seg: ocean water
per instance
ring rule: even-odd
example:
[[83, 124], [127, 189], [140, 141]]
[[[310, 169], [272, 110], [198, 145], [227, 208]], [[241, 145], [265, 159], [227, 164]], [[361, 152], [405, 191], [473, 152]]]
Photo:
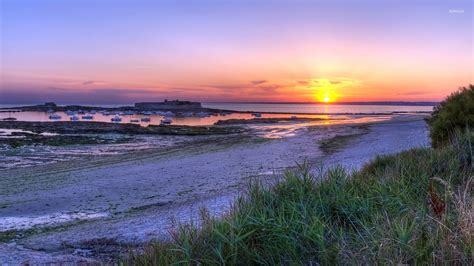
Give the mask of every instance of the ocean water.
[[[338, 104], [302, 103], [207, 103], [202, 103], [203, 107], [227, 110], [249, 112], [270, 112], [296, 114], [364, 114], [383, 113], [406, 112], [432, 112], [434, 105], [406, 104]], [[102, 107], [110, 107], [133, 106], [133, 103], [115, 104], [97, 104], [75, 103], [73, 104]], [[32, 105], [32, 104], [0, 104], [0, 108], [10, 108], [19, 106]]]
[[228, 110], [239, 111], [262, 112], [271, 112], [301, 114], [367, 114], [380, 113], [409, 112], [431, 112], [434, 106], [409, 105], [377, 104], [318, 104], [304, 103], [298, 104], [276, 103], [203, 103], [204, 107]]
[[[376, 105], [360, 104], [296, 104], [274, 103], [202, 103], [203, 107], [244, 112], [245, 113], [218, 114], [206, 117], [188, 116], [178, 116], [172, 118], [172, 124], [177, 125], [202, 126], [207, 126], [212, 125], [220, 120], [237, 119], [250, 119], [255, 117], [249, 112], [258, 112], [263, 113], [262, 118], [286, 118], [291, 116], [313, 118], [323, 118], [328, 123], [332, 124], [337, 123], [341, 123], [341, 120], [348, 120], [361, 119], [361, 115], [369, 120], [380, 119], [372, 117], [375, 113], [379, 116], [402, 112], [404, 113], [429, 112], [433, 111], [433, 106], [380, 104]], [[42, 112], [14, 112], [4, 111], [0, 113], [0, 119], [12, 117], [20, 121], [51, 121], [48, 113]], [[138, 123], [143, 126], [152, 125], [158, 125], [164, 117], [160, 115], [151, 115], [146, 117], [151, 120], [147, 122], [140, 121], [145, 116], [137, 114], [135, 115], [126, 115], [122, 116], [122, 123], [129, 123], [133, 120], [140, 120]], [[111, 122], [111, 116], [107, 116], [97, 113], [92, 121], [101, 122]], [[54, 113], [61, 116], [60, 121], [70, 121], [69, 116], [63, 112]], [[114, 105], [92, 105], [95, 106], [110, 107], [133, 106], [133, 104], [118, 104]], [[0, 107], [7, 108], [12, 108], [29, 104], [17, 105], [10, 105], [0, 104]], [[77, 104], [91, 106], [91, 104]], [[77, 115], [82, 120], [81, 115]], [[349, 117], [355, 115], [359, 117]]]

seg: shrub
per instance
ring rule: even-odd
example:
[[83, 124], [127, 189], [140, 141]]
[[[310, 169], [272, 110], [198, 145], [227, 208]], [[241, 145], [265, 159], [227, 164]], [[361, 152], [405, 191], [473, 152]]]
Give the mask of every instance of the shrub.
[[474, 86], [470, 85], [469, 87], [463, 87], [449, 96], [437, 106], [435, 107], [431, 117], [427, 121], [430, 128], [430, 135], [433, 147], [438, 147], [447, 144], [452, 136], [457, 131], [464, 131], [465, 128], [474, 126]]

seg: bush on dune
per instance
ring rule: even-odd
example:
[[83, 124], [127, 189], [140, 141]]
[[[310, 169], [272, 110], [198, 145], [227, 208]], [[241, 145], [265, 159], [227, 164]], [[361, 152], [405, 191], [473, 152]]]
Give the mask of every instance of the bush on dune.
[[434, 148], [448, 143], [451, 136], [457, 131], [462, 131], [467, 127], [473, 128], [474, 124], [474, 85], [470, 85], [467, 87], [463, 87], [449, 96], [437, 106], [435, 107], [431, 117], [427, 121], [430, 128], [430, 135]]
[[[472, 190], [473, 176], [472, 156], [473, 148], [468, 140], [459, 137], [454, 144], [435, 150], [427, 148], [410, 150], [396, 155], [378, 157], [359, 171], [351, 175], [338, 167], [312, 175], [304, 164], [298, 171], [290, 171], [286, 173], [282, 182], [270, 188], [260, 183], [251, 184], [247, 196], [240, 199], [227, 216], [216, 219], [204, 215], [204, 224], [198, 229], [191, 226], [182, 226], [174, 235], [174, 240], [166, 243], [153, 243], [144, 254], [131, 257], [132, 263], [146, 265], [156, 264], [163, 265], [174, 263], [213, 265], [222, 264], [239, 265], [266, 264], [355, 263], [431, 263], [450, 262], [466, 264], [472, 263], [474, 227]], [[442, 209], [435, 209], [435, 204], [441, 204]]]

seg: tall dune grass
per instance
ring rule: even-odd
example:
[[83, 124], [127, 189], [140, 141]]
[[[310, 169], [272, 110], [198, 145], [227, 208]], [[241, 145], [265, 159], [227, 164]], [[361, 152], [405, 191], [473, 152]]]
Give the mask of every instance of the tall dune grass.
[[409, 150], [395, 155], [380, 156], [357, 172], [350, 174], [340, 167], [333, 168], [326, 171], [310, 171], [308, 165], [302, 165], [299, 170], [286, 172], [283, 181], [270, 188], [257, 182], [251, 184], [247, 195], [239, 199], [227, 216], [214, 219], [203, 213], [204, 224], [199, 228], [183, 225], [174, 234], [171, 242], [154, 242], [141, 254], [131, 255], [130, 262], [140, 265], [196, 264], [209, 265], [236, 265], [277, 264], [296, 265], [373, 263], [388, 264], [408, 263], [413, 264], [451, 263], [472, 265], [474, 248], [473, 185], [474, 173], [472, 164], [473, 148], [470, 138], [464, 135], [456, 137], [450, 145], [437, 149], [426, 148]]

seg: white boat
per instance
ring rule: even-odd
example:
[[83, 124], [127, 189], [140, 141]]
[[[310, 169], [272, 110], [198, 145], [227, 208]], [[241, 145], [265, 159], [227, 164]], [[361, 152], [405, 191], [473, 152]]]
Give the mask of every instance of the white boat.
[[95, 118], [91, 115], [86, 115], [81, 117], [83, 118], [81, 119], [86, 120], [92, 120]]
[[148, 117], [144, 117], [140, 119], [142, 122], [149, 122], [152, 120]]
[[196, 116], [202, 118], [207, 117], [210, 115], [208, 113], [204, 112], [200, 112], [196, 114]]
[[45, 112], [50, 113], [54, 113], [55, 111], [51, 109], [49, 109]]
[[146, 111], [141, 114], [145, 115], [153, 115], [153, 112]]
[[74, 115], [70, 117], [70, 121], [79, 121], [79, 117]]
[[114, 122], [121, 122], [122, 120], [123, 119], [118, 116], [113, 116], [115, 117], [111, 118], [111, 121]]
[[163, 125], [168, 125], [172, 123], [172, 119], [167, 117], [166, 117], [162, 120], [161, 120], [160, 124]]
[[49, 119], [54, 120], [60, 120], [62, 117], [60, 115], [54, 114], [52, 115], [51, 116], [50, 114]]
[[95, 114], [98, 112], [95, 110], [91, 110], [87, 113], [91, 114]]

